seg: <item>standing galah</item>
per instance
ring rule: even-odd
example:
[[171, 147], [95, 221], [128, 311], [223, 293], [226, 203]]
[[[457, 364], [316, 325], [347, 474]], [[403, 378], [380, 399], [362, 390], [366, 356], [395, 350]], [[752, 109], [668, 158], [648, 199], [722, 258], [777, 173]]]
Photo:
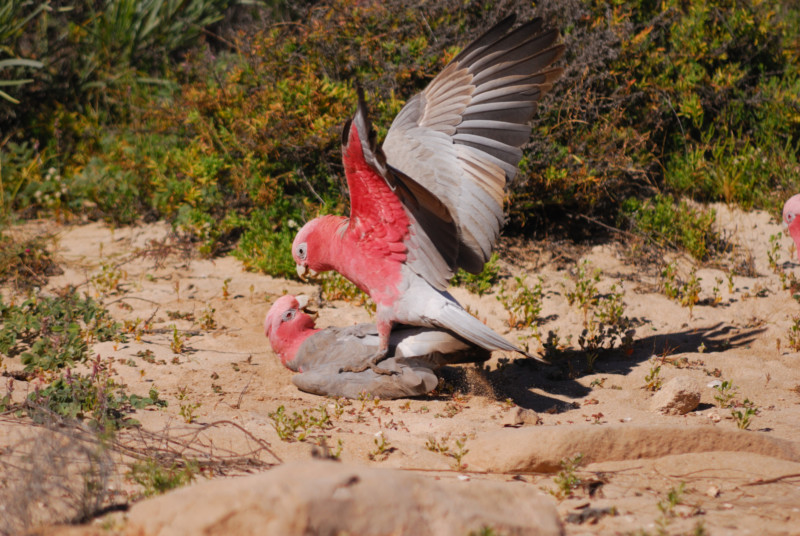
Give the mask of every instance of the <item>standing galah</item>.
[[446, 364], [481, 362], [490, 358], [488, 351], [475, 348], [446, 332], [431, 329], [400, 326], [392, 332], [389, 343], [389, 357], [383, 361], [382, 367], [394, 374], [380, 374], [368, 369], [357, 373], [339, 373], [342, 368], [363, 366], [374, 356], [380, 343], [377, 330], [374, 324], [360, 324], [345, 328], [332, 327], [322, 330], [316, 329], [314, 319], [303, 311], [308, 297], [285, 295], [278, 299], [270, 309], [265, 318], [265, 332], [274, 351], [287, 368], [299, 372], [292, 380], [301, 390], [315, 394], [356, 398], [365, 393], [384, 399], [424, 395], [436, 387], [439, 381], [433, 371]]
[[455, 57], [423, 92], [410, 99], [394, 120], [381, 149], [376, 144], [361, 90], [356, 114], [343, 130], [343, 162], [351, 200], [350, 218], [328, 215], [311, 220], [299, 231], [291, 247], [299, 276], [335, 269], [371, 296], [377, 307], [376, 318], [380, 341], [374, 363], [387, 354], [390, 334], [393, 323], [444, 328], [485, 349], [523, 352], [464, 310], [445, 288], [458, 267], [479, 274], [495, 247], [504, 218], [503, 205], [505, 186], [515, 177], [522, 154], [520, 147], [529, 140], [531, 129], [529, 124], [539, 101], [563, 70], [551, 66], [564, 52], [557, 30], [543, 30], [540, 18], [512, 30], [516, 18], [512, 15], [493, 27]]
[[800, 260], [800, 218], [797, 217], [800, 215], [800, 194], [796, 194], [787, 200], [783, 208], [783, 220], [788, 229], [790, 235], [795, 243], [798, 257]]

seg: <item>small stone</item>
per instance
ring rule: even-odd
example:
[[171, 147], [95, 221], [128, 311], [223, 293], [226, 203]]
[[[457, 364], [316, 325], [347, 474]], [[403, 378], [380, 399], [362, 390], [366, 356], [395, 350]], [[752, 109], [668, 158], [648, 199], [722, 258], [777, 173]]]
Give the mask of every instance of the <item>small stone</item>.
[[712, 498], [716, 498], [720, 495], [720, 491], [719, 487], [715, 485], [711, 485], [706, 491], [706, 495]]
[[712, 413], [708, 415], [708, 417], [712, 422], [716, 423], [720, 422], [721, 418], [718, 413]]
[[520, 427], [524, 425], [536, 425], [541, 424], [541, 417], [534, 411], [516, 406], [505, 413], [501, 422], [504, 427]]
[[701, 393], [695, 382], [690, 377], [680, 376], [674, 378], [666, 383], [653, 397], [650, 404], [651, 410], [670, 415], [684, 415], [693, 410], [699, 405], [701, 397]]

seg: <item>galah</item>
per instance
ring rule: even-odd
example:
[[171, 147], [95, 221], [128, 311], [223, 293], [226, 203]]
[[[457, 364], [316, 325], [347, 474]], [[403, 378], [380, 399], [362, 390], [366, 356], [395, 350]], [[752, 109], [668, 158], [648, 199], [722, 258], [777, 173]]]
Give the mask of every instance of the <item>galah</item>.
[[293, 383], [303, 391], [321, 395], [356, 398], [365, 393], [384, 399], [424, 395], [439, 385], [434, 371], [446, 364], [481, 362], [491, 357], [487, 351], [473, 347], [447, 332], [425, 328], [400, 326], [392, 331], [389, 344], [389, 355], [380, 366], [394, 373], [390, 375], [380, 374], [369, 369], [356, 373], [339, 373], [342, 368], [361, 366], [372, 358], [379, 345], [378, 333], [374, 324], [360, 324], [348, 327], [330, 327], [323, 330], [315, 328], [315, 319], [304, 312], [308, 297], [285, 295], [278, 299], [267, 313], [264, 324], [265, 332], [275, 353], [286, 367], [299, 373], [292, 378]]
[[351, 201], [350, 217], [327, 215], [311, 220], [298, 232], [291, 250], [301, 277], [335, 269], [371, 296], [377, 307], [376, 320], [380, 340], [374, 362], [387, 355], [392, 324], [398, 323], [446, 329], [487, 350], [523, 351], [467, 312], [445, 289], [457, 268], [479, 274], [496, 244], [504, 220], [503, 207], [505, 187], [515, 177], [522, 154], [520, 147], [530, 139], [529, 123], [540, 100], [563, 70], [551, 66], [564, 52], [557, 30], [544, 30], [541, 18], [512, 29], [516, 18], [512, 15], [493, 27], [453, 58], [422, 92], [411, 98], [395, 118], [381, 148], [376, 143], [361, 90], [356, 116], [343, 129], [343, 163]]
[[800, 215], [800, 194], [796, 194], [786, 201], [783, 208], [783, 220], [796, 246], [798, 258], [800, 261], [800, 218], [797, 217]]

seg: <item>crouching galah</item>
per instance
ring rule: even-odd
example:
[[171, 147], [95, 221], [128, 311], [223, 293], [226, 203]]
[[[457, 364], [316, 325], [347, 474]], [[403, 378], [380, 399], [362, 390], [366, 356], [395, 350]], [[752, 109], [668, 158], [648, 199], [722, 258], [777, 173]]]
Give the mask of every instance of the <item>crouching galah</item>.
[[277, 300], [266, 315], [264, 326], [266, 334], [274, 351], [285, 366], [299, 373], [291, 379], [300, 390], [319, 395], [356, 398], [365, 393], [384, 399], [423, 395], [438, 386], [438, 379], [434, 371], [444, 365], [449, 364], [486, 361], [490, 356], [487, 351], [475, 348], [447, 332], [427, 328], [399, 326], [392, 331], [389, 341], [389, 354], [380, 366], [394, 374], [380, 374], [368, 369], [358, 372], [339, 372], [342, 368], [363, 366], [372, 359], [379, 346], [379, 337], [375, 324], [360, 324], [348, 327], [330, 327], [323, 330], [316, 329], [314, 318], [303, 312], [308, 300], [303, 296], [284, 295]]
[[796, 194], [786, 201], [783, 210], [783, 220], [786, 227], [796, 246], [798, 258], [800, 261], [800, 194]]
[[551, 67], [564, 51], [557, 30], [545, 30], [539, 18], [512, 30], [515, 18], [511, 15], [461, 51], [423, 91], [410, 99], [394, 120], [381, 149], [377, 146], [361, 90], [356, 115], [343, 128], [343, 161], [351, 202], [350, 218], [328, 215], [309, 221], [296, 236], [291, 250], [301, 277], [335, 269], [370, 295], [377, 307], [376, 318], [380, 342], [376, 351], [376, 361], [388, 354], [390, 331], [394, 323], [444, 328], [485, 349], [524, 352], [465, 311], [445, 289], [458, 267], [479, 274], [495, 248], [504, 219], [503, 204], [506, 185], [515, 177], [522, 154], [520, 147], [529, 140], [531, 119], [540, 100], [563, 70]]

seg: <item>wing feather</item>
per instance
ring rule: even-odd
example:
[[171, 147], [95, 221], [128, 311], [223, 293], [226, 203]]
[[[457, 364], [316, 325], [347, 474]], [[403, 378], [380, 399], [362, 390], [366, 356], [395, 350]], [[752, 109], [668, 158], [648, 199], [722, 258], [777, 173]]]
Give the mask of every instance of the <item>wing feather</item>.
[[503, 223], [503, 201], [507, 184], [516, 174], [522, 155], [520, 147], [528, 141], [531, 130], [528, 123], [536, 111], [538, 102], [563, 71], [551, 66], [564, 53], [557, 30], [544, 30], [542, 19], [531, 20], [512, 30], [516, 18], [512, 14], [462, 50], [422, 92], [411, 98], [394, 120], [383, 146], [387, 164], [396, 171], [393, 178], [400, 183], [412, 182], [443, 205], [451, 217], [455, 231], [455, 250], [451, 229], [442, 234], [430, 226], [420, 226], [418, 217], [410, 224], [414, 253], [410, 241], [408, 264], [416, 273], [441, 290], [457, 268], [479, 273], [491, 254]]

